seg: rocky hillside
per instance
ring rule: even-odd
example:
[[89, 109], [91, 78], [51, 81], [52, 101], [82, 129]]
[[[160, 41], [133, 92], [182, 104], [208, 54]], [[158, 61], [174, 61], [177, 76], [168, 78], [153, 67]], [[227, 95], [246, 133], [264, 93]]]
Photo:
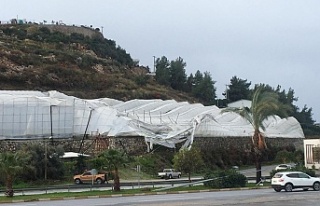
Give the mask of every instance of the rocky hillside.
[[55, 90], [71, 95], [82, 98], [96, 98], [107, 97], [122, 100], [128, 100], [137, 98], [144, 99], [160, 98], [163, 99], [174, 99], [178, 101], [186, 101], [193, 102], [195, 100], [185, 94], [160, 85], [155, 82], [153, 76], [149, 73], [149, 69], [138, 65], [125, 50], [120, 47], [112, 40], [105, 39], [98, 30], [87, 28], [76, 29], [71, 26], [50, 27], [45, 25], [27, 24], [23, 25], [0, 25], [0, 90], [38, 90], [42, 91]]

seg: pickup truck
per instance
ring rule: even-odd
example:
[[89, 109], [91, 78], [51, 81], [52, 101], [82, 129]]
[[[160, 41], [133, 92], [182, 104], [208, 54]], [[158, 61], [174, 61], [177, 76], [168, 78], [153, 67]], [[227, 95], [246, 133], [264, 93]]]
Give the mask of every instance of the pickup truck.
[[76, 185], [77, 184], [88, 183], [92, 183], [101, 184], [106, 182], [107, 180], [107, 175], [104, 173], [98, 173], [94, 168], [93, 170], [85, 171], [84, 173], [76, 175], [74, 175], [73, 179]]
[[178, 172], [173, 169], [164, 169], [163, 171], [158, 173], [158, 177], [160, 178], [169, 179], [176, 178], [180, 178], [181, 176], [181, 172]]

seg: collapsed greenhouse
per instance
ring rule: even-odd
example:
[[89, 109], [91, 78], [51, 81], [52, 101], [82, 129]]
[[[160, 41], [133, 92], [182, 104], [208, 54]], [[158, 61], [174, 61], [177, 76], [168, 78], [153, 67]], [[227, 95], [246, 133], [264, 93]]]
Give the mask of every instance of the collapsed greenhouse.
[[[205, 106], [201, 104], [191, 104], [187, 102], [178, 102], [174, 100], [162, 100], [158, 99], [146, 100], [136, 99], [125, 102], [109, 98], [93, 99], [81, 99], [55, 91], [42, 92], [38, 91], [16, 91], [2, 90], [0, 93], [0, 140], [27, 140], [48, 138], [59, 139], [71, 138], [75, 136], [99, 134], [112, 137], [121, 137], [138, 136], [143, 137], [151, 149], [154, 144], [162, 145], [166, 147], [174, 148], [176, 144], [181, 143], [185, 146], [190, 146], [196, 137], [248, 137], [252, 136], [253, 132], [252, 126], [247, 121], [237, 114], [229, 112], [227, 113], [221, 113], [221, 109], [215, 106]], [[266, 129], [263, 134], [269, 138], [304, 138], [304, 134], [298, 121], [293, 117], [283, 119], [277, 116], [264, 122]]]

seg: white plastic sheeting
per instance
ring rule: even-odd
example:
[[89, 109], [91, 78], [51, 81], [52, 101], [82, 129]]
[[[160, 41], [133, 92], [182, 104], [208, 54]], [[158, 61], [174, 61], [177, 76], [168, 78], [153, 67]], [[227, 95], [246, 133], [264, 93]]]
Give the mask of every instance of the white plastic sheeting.
[[65, 159], [72, 158], [76, 158], [80, 156], [87, 157], [91, 156], [89, 155], [80, 153], [70, 152], [65, 152], [63, 156], [61, 156], [59, 157]]
[[[160, 144], [169, 147], [175, 147], [176, 143], [184, 142], [186, 147], [193, 143], [194, 137], [235, 137], [252, 136], [253, 132], [252, 126], [245, 119], [234, 113], [221, 113], [221, 110], [215, 106], [204, 106], [201, 104], [190, 104], [186, 102], [177, 102], [173, 100], [161, 100], [157, 99], [151, 100], [133, 100], [125, 102], [107, 98], [88, 100], [72, 97], [56, 91], [43, 92], [35, 91], [0, 91], [0, 139], [29, 139], [46, 138], [51, 136], [54, 138], [66, 138], [85, 134], [94, 135], [99, 133], [103, 135], [114, 136], [143, 136], [150, 146], [154, 144]], [[305, 138], [300, 125], [295, 118], [291, 117], [284, 119], [276, 117], [265, 121], [266, 128], [265, 135], [270, 138], [276, 137], [291, 138]]]

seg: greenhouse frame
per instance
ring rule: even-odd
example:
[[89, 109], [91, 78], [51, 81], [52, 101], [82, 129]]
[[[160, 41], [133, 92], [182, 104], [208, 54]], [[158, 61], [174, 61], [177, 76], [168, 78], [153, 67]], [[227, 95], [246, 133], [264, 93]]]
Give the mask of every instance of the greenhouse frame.
[[[191, 104], [187, 102], [178, 102], [174, 100], [166, 100], [154, 99], [148, 100], [136, 99], [125, 102], [109, 98], [93, 99], [82, 99], [71, 96], [55, 91], [39, 92], [41, 91], [18, 91], [2, 90], [0, 93], [0, 140], [25, 140], [49, 138], [56, 139], [64, 139], [76, 136], [100, 134], [104, 136], [116, 137], [137, 136], [142, 136], [149, 145], [151, 149], [154, 144], [158, 144], [167, 147], [174, 148], [178, 143], [182, 143], [186, 147], [192, 145], [194, 138], [201, 137], [251, 137], [253, 133], [253, 129], [250, 123], [237, 114], [232, 112], [222, 113], [220, 108], [214, 106], [205, 106], [199, 103]], [[294, 117], [282, 118], [276, 116], [268, 119], [264, 122], [265, 127], [264, 136], [270, 138], [305, 138], [299, 122]]]

